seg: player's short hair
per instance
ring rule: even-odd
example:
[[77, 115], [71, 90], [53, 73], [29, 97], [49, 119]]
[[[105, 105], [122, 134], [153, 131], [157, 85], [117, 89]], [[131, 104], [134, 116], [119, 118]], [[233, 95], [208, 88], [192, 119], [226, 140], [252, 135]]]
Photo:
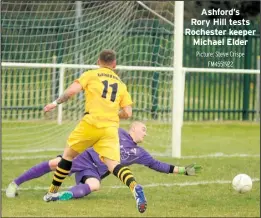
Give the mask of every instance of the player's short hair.
[[100, 53], [99, 58], [99, 59], [102, 63], [109, 64], [116, 60], [116, 55], [115, 51], [107, 49], [105, 50], [104, 50]]
[[138, 125], [145, 125], [145, 126], [147, 125], [143, 122], [139, 121], [133, 121], [130, 125], [129, 130], [130, 130], [134, 127]]

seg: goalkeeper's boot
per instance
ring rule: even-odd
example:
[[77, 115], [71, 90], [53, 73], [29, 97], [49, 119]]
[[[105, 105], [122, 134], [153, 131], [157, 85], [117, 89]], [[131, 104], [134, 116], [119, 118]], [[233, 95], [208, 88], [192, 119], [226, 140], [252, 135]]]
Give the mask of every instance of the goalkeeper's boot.
[[64, 201], [69, 200], [73, 198], [73, 193], [70, 191], [63, 191], [65, 192], [60, 192], [59, 195], [59, 200]]
[[13, 198], [17, 196], [18, 195], [17, 188], [18, 190], [18, 186], [15, 182], [11, 182], [8, 186], [6, 190], [6, 196], [9, 198]]
[[136, 202], [138, 210], [140, 213], [144, 213], [147, 207], [147, 202], [144, 194], [143, 189], [141, 185], [136, 185], [134, 188], [133, 192]]

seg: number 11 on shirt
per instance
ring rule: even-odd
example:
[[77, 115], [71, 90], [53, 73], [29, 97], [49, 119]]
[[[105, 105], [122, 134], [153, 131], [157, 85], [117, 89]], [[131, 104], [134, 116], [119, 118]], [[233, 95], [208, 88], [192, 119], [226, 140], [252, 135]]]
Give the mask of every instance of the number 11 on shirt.
[[109, 85], [109, 84], [107, 80], [106, 80], [102, 81], [102, 82], [104, 86], [103, 92], [101, 97], [104, 98], [108, 97], [107, 96], [108, 88], [110, 86], [112, 89], [111, 98], [109, 99], [113, 102], [115, 101], [118, 88], [118, 83], [114, 83]]

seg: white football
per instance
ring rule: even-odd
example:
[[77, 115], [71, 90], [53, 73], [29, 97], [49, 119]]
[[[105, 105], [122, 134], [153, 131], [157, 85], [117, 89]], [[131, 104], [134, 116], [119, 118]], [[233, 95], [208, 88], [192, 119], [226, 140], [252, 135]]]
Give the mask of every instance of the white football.
[[252, 188], [252, 180], [248, 175], [244, 174], [237, 174], [239, 175], [235, 176], [232, 182], [232, 186], [236, 191], [240, 193], [244, 193], [249, 192]]

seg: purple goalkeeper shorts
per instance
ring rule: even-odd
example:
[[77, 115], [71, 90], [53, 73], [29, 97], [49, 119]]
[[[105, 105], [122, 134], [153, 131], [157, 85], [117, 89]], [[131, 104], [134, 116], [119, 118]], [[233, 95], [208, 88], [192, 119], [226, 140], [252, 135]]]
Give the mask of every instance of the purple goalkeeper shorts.
[[86, 179], [91, 178], [95, 178], [99, 180], [100, 182], [101, 180], [101, 178], [95, 167], [93, 167], [93, 169], [90, 168], [83, 171], [75, 172], [75, 180], [76, 184], [85, 183]]

